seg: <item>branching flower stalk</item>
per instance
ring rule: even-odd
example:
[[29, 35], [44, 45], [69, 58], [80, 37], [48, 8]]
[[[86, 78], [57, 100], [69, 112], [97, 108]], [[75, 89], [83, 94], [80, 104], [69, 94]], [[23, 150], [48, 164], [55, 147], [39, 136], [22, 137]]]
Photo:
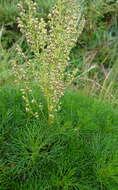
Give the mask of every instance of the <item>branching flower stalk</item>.
[[[37, 18], [37, 4], [30, 0], [25, 0], [20, 2], [18, 5], [20, 12], [20, 16], [18, 19], [19, 26], [21, 31], [26, 38], [28, 45], [29, 45], [34, 56], [32, 59], [25, 59], [25, 55], [23, 55], [25, 63], [21, 66], [15, 66], [18, 79], [22, 79], [22, 83], [24, 82], [25, 86], [24, 91], [22, 88], [24, 99], [25, 99], [26, 89], [30, 89], [30, 83], [32, 80], [37, 82], [45, 96], [47, 101], [49, 114], [49, 120], [52, 120], [55, 112], [59, 109], [59, 102], [60, 98], [64, 95], [64, 92], [69, 86], [73, 80], [76, 74], [77, 70], [71, 71], [71, 74], [67, 69], [69, 62], [69, 55], [71, 50], [75, 44], [77, 40], [83, 29], [85, 22], [84, 18], [81, 14], [81, 9], [78, 5], [77, 0], [55, 0], [55, 5], [52, 9], [48, 16], [47, 21], [42, 18], [41, 19]], [[26, 69], [22, 73], [22, 69]], [[24, 75], [24, 77], [20, 76]]]

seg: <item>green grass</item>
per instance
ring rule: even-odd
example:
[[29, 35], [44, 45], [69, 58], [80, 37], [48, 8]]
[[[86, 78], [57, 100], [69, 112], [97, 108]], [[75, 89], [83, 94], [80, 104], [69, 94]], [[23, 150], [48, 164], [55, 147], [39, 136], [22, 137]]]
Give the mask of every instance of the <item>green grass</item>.
[[[113, 108], [112, 106], [108, 104], [84, 95], [80, 92], [74, 90], [70, 90], [67, 92], [62, 100], [62, 109], [57, 115], [56, 119], [53, 124], [49, 125], [46, 118], [46, 104], [43, 112], [45, 116], [43, 120], [41, 119], [37, 120], [30, 117], [24, 112], [24, 104], [22, 100], [21, 95], [18, 89], [9, 87], [0, 88], [0, 156], [1, 154], [0, 161], [0, 190], [6, 190], [10, 189], [15, 190], [34, 190], [42, 189], [53, 190], [57, 189], [70, 190], [115, 190], [118, 184], [118, 169], [117, 165], [118, 159], [117, 143], [118, 139], [118, 110]], [[43, 101], [43, 97], [39, 95], [35, 89], [34, 93], [40, 100], [38, 101]]]

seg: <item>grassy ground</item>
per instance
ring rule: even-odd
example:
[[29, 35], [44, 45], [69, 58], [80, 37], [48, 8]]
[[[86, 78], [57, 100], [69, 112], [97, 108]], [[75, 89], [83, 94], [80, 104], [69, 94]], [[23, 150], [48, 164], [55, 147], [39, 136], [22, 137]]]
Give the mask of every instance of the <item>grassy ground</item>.
[[[117, 83], [118, 77], [118, 11], [118, 2], [115, 0], [81, 0], [82, 11], [86, 18], [86, 24], [82, 33], [75, 47], [70, 53], [70, 67], [78, 67], [79, 71], [77, 77], [72, 86], [65, 94], [61, 100], [62, 104], [60, 110], [57, 114], [53, 123], [48, 124], [48, 113], [47, 106], [42, 94], [38, 91], [36, 86], [32, 87], [33, 93], [39, 103], [41, 102], [44, 105], [43, 110], [39, 109], [40, 120], [35, 119], [25, 112], [25, 105], [19, 87], [15, 87], [14, 82], [14, 77], [12, 72], [11, 61], [18, 58], [15, 50], [18, 43], [28, 55], [28, 48], [25, 39], [21, 34], [17, 25], [16, 19], [18, 15], [18, 11], [16, 5], [18, 0], [11, 1], [9, 0], [0, 0], [0, 190], [91, 190], [117, 190], [118, 182], [118, 152], [117, 148], [118, 136], [118, 87]], [[54, 2], [53, 0], [35, 0], [40, 6], [38, 16], [46, 18], [50, 8]], [[33, 109], [36, 109], [34, 105]]]
[[[117, 163], [118, 159], [117, 155], [118, 125], [118, 110], [116, 110], [110, 105], [84, 95], [75, 90], [70, 90], [67, 92], [62, 100], [62, 110], [57, 115], [56, 119], [53, 124], [49, 125], [46, 119], [46, 107], [43, 113], [45, 119], [34, 119], [28, 116], [24, 108], [24, 104], [19, 90], [9, 87], [1, 89], [0, 108], [0, 152], [1, 156], [0, 161], [0, 169], [1, 171], [0, 176], [1, 190], [8, 189], [19, 190], [23, 189], [27, 190], [36, 188], [34, 190], [43, 189], [52, 189], [50, 190], [58, 189], [69, 190], [76, 189], [89, 190], [93, 189], [98, 190], [115, 190], [117, 186]], [[34, 92], [41, 102], [42, 100], [34, 89]]]

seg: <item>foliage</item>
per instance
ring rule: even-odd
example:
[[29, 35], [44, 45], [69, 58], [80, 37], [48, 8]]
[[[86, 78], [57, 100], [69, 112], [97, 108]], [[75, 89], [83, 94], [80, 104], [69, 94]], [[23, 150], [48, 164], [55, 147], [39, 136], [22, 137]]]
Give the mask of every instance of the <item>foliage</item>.
[[117, 81], [116, 79], [112, 81], [111, 77], [113, 72], [117, 73], [117, 67], [118, 59], [117, 61], [118, 39], [118, 21], [117, 10], [118, 4], [116, 0], [111, 1], [107, 0], [86, 0], [82, 1], [83, 9], [86, 19], [86, 25], [79, 41], [74, 49], [71, 53], [71, 63], [74, 65], [78, 65], [80, 71], [80, 75], [76, 83], [79, 88], [84, 88], [87, 93], [94, 95], [92, 96], [97, 96], [101, 98], [102, 93], [102, 98], [106, 99], [107, 97], [110, 101], [113, 100], [116, 104], [117, 100], [115, 100], [117, 92], [117, 88], [116, 85]]
[[16, 7], [16, 6], [18, 2], [18, 0], [0, 0], [0, 27], [2, 30], [1, 29], [2, 35], [2, 40], [1, 38], [3, 48], [7, 49], [12, 46], [15, 41], [17, 41], [20, 36], [19, 32], [18, 31], [16, 22], [16, 18], [18, 15], [18, 11]]
[[[57, 189], [70, 190], [74, 189], [79, 190], [79, 189], [86, 190], [91, 189], [100, 190], [113, 190], [117, 185], [118, 180], [117, 178], [118, 170], [117, 166], [118, 158], [116, 144], [117, 146], [118, 134], [118, 128], [117, 130], [118, 122], [117, 118], [118, 116], [118, 111], [114, 109], [111, 105], [99, 101], [72, 90], [69, 90], [62, 99], [62, 111], [57, 116], [55, 122], [51, 125], [48, 124], [45, 119], [42, 120], [29, 117], [25, 111], [25, 107], [20, 90], [9, 87], [1, 88], [0, 107], [0, 155], [1, 153], [0, 162], [0, 169], [1, 171], [0, 176], [1, 190], [6, 189], [20, 190], [23, 189], [27, 190], [30, 189], [50, 189], [52, 190]], [[40, 94], [35, 90], [35, 96], [39, 97]], [[44, 115], [47, 112], [43, 111]], [[40, 101], [42, 101], [41, 97]]]

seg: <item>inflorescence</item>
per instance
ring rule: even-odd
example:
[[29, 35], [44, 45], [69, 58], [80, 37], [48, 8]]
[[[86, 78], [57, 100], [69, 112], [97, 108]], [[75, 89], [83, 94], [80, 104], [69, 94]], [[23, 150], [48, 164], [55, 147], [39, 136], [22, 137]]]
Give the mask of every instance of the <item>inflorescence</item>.
[[[55, 4], [48, 16], [46, 22], [43, 18], [39, 19], [37, 16], [38, 9], [36, 4], [31, 0], [24, 0], [19, 3], [18, 7], [20, 11], [20, 15], [18, 19], [18, 25], [21, 31], [25, 37], [33, 55], [33, 58], [27, 58], [24, 54], [20, 48], [17, 48], [19, 55], [23, 57], [24, 64], [18, 66], [15, 60], [13, 66], [14, 73], [17, 79], [17, 82], [21, 80], [25, 87], [21, 89], [22, 96], [26, 104], [26, 111], [32, 114], [37, 118], [40, 117], [37, 112], [33, 113], [30, 104], [37, 104], [35, 98], [29, 99], [29, 94], [32, 94], [32, 89], [31, 91], [30, 85], [32, 81], [36, 82], [39, 86], [47, 100], [49, 115], [49, 119], [53, 118], [56, 111], [58, 111], [60, 105], [59, 102], [60, 98], [63, 96], [65, 91], [69, 86], [72, 82], [77, 72], [77, 69], [70, 72], [66, 69], [69, 63], [69, 55], [71, 50], [76, 43], [79, 35], [80, 35], [83, 29], [85, 22], [84, 18], [81, 13], [81, 9], [78, 5], [76, 0], [56, 0]], [[42, 105], [37, 105], [38, 107]]]

